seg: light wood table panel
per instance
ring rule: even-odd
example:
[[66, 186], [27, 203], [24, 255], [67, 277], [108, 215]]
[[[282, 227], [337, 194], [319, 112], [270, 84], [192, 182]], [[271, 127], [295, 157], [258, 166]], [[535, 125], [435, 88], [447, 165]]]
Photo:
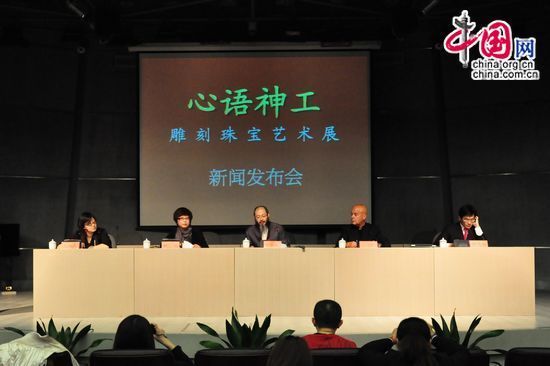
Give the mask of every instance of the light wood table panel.
[[234, 304], [234, 292], [235, 288], [234, 273], [234, 248], [224, 249], [135, 249], [135, 308], [137, 313], [153, 316], [226, 316], [231, 313], [231, 309]]
[[474, 314], [491, 315], [535, 315], [534, 254], [534, 247], [491, 247], [489, 248], [435, 248], [435, 314], [451, 314], [456, 307], [456, 315], [470, 315]]
[[274, 248], [251, 248], [247, 249], [237, 248], [235, 252], [235, 305], [240, 315], [247, 316], [258, 314], [278, 316], [303, 316], [312, 315], [314, 304], [321, 299], [334, 299], [334, 249], [308, 248], [304, 250], [297, 248], [278, 249]]
[[364, 249], [335, 249], [335, 298], [342, 306], [345, 316], [393, 316], [432, 315], [434, 308], [434, 295], [433, 248], [366, 248]]
[[311, 316], [314, 302], [326, 298], [336, 299], [343, 306], [345, 316], [397, 316], [451, 314], [456, 307], [457, 315], [535, 315], [534, 248], [527, 247], [455, 248], [401, 248], [355, 249], [313, 248], [261, 249], [224, 248], [203, 250], [122, 248], [111, 250], [34, 250], [34, 317], [122, 317], [132, 313], [139, 313], [149, 316], [228, 316], [233, 305], [244, 316], [272, 314], [276, 316]]
[[39, 318], [60, 317], [121, 317], [134, 313], [134, 251], [130, 249], [104, 250], [61, 250], [35, 249], [33, 253], [33, 296], [34, 316]]

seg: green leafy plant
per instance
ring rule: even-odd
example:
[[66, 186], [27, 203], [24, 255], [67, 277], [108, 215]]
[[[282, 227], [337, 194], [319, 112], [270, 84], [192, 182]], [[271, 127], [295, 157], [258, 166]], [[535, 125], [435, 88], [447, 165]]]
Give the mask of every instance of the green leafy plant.
[[[77, 334], [77, 332], [80, 322], [72, 329], [69, 327], [65, 328], [63, 325], [59, 331], [54, 322], [53, 318], [50, 318], [47, 328], [42, 320], [36, 322], [36, 332], [42, 336], [47, 335], [53, 338], [59, 342], [73, 354], [76, 349], [76, 346], [82, 341], [85, 336], [93, 330], [90, 324], [81, 329]], [[92, 343], [85, 348], [80, 350], [76, 355], [77, 357], [85, 353], [90, 349], [99, 346], [103, 341], [111, 339], [103, 338], [94, 340]], [[22, 330], [12, 327], [6, 327], [3, 329], [14, 332], [22, 336], [26, 335]]]
[[197, 323], [200, 329], [209, 335], [218, 338], [222, 343], [206, 340], [198, 342], [203, 346], [210, 349], [237, 348], [265, 348], [275, 342], [280, 338], [293, 334], [295, 330], [289, 329], [285, 330], [280, 336], [267, 339], [267, 331], [271, 322], [271, 315], [267, 315], [260, 326], [257, 314], [251, 327], [245, 323], [241, 324], [236, 310], [232, 308], [231, 322], [225, 320], [227, 340], [223, 339], [216, 331], [207, 325], [202, 323]]
[[[438, 336], [444, 336], [456, 343], [461, 345], [467, 349], [473, 350], [476, 349], [481, 349], [478, 345], [481, 341], [485, 339], [497, 337], [504, 333], [504, 329], [491, 330], [479, 336], [470, 344], [470, 339], [475, 329], [481, 321], [482, 317], [478, 315], [474, 318], [464, 336], [462, 343], [461, 343], [454, 310], [449, 325], [440, 313], [441, 325], [433, 318], [431, 318], [433, 328]], [[498, 352], [503, 350], [493, 350]]]

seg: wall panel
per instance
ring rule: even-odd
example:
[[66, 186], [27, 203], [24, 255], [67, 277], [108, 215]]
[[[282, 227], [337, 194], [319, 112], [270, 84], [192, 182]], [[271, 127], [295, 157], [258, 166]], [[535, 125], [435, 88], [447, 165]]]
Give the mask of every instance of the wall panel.
[[479, 210], [480, 223], [489, 238], [490, 243], [501, 245], [541, 245], [550, 246], [550, 228], [547, 217], [548, 211], [548, 190], [550, 186], [550, 174], [543, 175], [493, 176], [458, 178], [452, 179], [454, 213], [458, 213], [458, 208], [465, 203], [472, 203]]
[[49, 240], [53, 238], [58, 242], [64, 238], [64, 230], [68, 185], [66, 180], [58, 179], [22, 179], [0, 178], [0, 223], [20, 223], [20, 241], [22, 246], [36, 248], [46, 248]]
[[418, 243], [430, 242], [437, 231], [441, 230], [444, 224], [442, 213], [442, 201], [441, 184], [439, 179], [410, 179], [391, 179], [377, 180], [374, 185], [376, 193], [375, 200], [376, 213], [375, 222], [389, 239], [391, 243], [409, 243], [414, 241]]

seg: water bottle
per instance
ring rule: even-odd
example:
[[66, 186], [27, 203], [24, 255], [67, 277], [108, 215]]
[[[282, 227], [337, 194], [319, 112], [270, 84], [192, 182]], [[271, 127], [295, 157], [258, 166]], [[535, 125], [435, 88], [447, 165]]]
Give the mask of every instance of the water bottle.
[[449, 247], [447, 240], [443, 237], [443, 238], [439, 240], [439, 245], [441, 248], [445, 248]]
[[146, 238], [143, 242], [143, 248], [145, 249], [149, 249], [151, 245], [151, 242]]
[[49, 244], [49, 249], [56, 249], [57, 244], [55, 240], [53, 238], [49, 241], [48, 246]]
[[346, 242], [342, 237], [338, 242], [338, 247], [341, 248], [345, 248], [346, 246]]
[[250, 240], [246, 237], [245, 237], [242, 242], [242, 247], [245, 248], [249, 248], [250, 246]]

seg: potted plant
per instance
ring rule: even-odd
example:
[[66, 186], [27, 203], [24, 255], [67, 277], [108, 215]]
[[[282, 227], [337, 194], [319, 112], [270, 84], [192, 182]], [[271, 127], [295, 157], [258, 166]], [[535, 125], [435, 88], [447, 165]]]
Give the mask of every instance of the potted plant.
[[266, 317], [260, 326], [257, 314], [252, 327], [239, 321], [237, 312], [233, 307], [231, 318], [231, 322], [225, 320], [227, 340], [223, 339], [216, 331], [207, 325], [202, 323], [197, 323], [200, 329], [209, 335], [219, 339], [222, 343], [206, 340], [198, 342], [203, 346], [209, 349], [238, 348], [250, 348], [259, 349], [266, 348], [273, 343], [279, 338], [293, 334], [295, 330], [289, 329], [286, 330], [277, 337], [267, 339], [267, 331], [270, 325], [271, 319], [271, 314]]
[[[103, 338], [94, 340], [93, 342], [86, 347], [77, 347], [83, 340], [86, 335], [93, 331], [90, 324], [86, 326], [76, 333], [80, 323], [79, 321], [73, 329], [70, 327], [65, 328], [63, 325], [59, 331], [51, 317], [48, 323], [48, 327], [47, 328], [42, 320], [36, 322], [36, 332], [42, 336], [48, 335], [56, 340], [60, 343], [72, 354], [77, 358], [85, 353], [90, 349], [99, 346], [103, 341], [111, 339]], [[6, 327], [3, 329], [14, 332], [22, 336], [26, 335], [22, 330], [12, 327]], [[79, 352], [75, 354], [76, 348], [80, 348]]]
[[[478, 337], [470, 344], [471, 337], [475, 329], [481, 321], [482, 317], [478, 315], [473, 319], [461, 342], [455, 315], [455, 310], [448, 324], [440, 313], [441, 325], [433, 318], [431, 318], [433, 327], [437, 336], [445, 336], [455, 343], [460, 344], [465, 348], [469, 350], [472, 356], [472, 360], [471, 365], [486, 365], [489, 357], [486, 351], [491, 351], [496, 352], [496, 354], [502, 355], [506, 353], [506, 350], [498, 349], [484, 350], [477, 345], [483, 340], [496, 337], [497, 337], [504, 333], [503, 329], [492, 330], [482, 334]], [[481, 360], [476, 364], [476, 359]], [[491, 363], [500, 364], [494, 361]]]

